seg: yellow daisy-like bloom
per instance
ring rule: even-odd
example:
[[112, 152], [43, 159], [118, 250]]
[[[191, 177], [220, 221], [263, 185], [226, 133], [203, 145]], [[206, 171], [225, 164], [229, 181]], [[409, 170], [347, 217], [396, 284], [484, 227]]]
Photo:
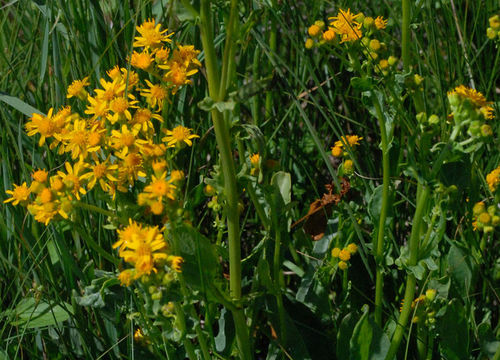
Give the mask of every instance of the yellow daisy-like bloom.
[[136, 234], [132, 234], [132, 241], [124, 245], [125, 249], [120, 255], [125, 261], [134, 265], [136, 274], [135, 274], [134, 278], [138, 278], [144, 275], [148, 275], [152, 272], [157, 272], [156, 266], [161, 260], [166, 260], [168, 256], [166, 252], [167, 246], [163, 234], [159, 231], [158, 227], [148, 227], [143, 229], [140, 235]]
[[162, 202], [160, 201], [153, 201], [149, 206], [150, 211], [155, 215], [159, 215], [163, 214], [165, 208]]
[[[144, 177], [146, 176], [143, 166], [143, 158], [139, 153], [135, 152], [130, 152], [126, 154], [122, 153], [116, 153], [115, 155], [122, 160], [119, 165], [119, 182], [125, 182], [132, 186], [139, 176]], [[128, 191], [122, 184], [117, 188], [121, 191]]]
[[184, 172], [181, 170], [172, 170], [170, 176], [170, 178], [172, 182], [177, 184], [182, 182], [184, 180], [185, 176]]
[[174, 181], [172, 178], [168, 180], [166, 179], [167, 173], [165, 172], [158, 177], [154, 175], [152, 176], [152, 180], [150, 184], [144, 188], [144, 193], [149, 193], [150, 197], [154, 198], [160, 201], [165, 197], [172, 199], [170, 200], [175, 200], [175, 192], [176, 186], [172, 184]]
[[181, 145], [183, 143], [187, 144], [188, 146], [192, 146], [192, 142], [191, 139], [200, 137], [195, 134], [191, 134], [191, 129], [187, 128], [183, 126], [179, 125], [172, 130], [164, 130], [167, 136], [161, 139], [164, 142], [166, 142], [168, 147], [173, 147], [177, 145], [177, 144]]
[[498, 167], [488, 174], [487, 174], [486, 179], [487, 185], [488, 183], [489, 189], [493, 192], [495, 192], [498, 187], [500, 183], [500, 166], [498, 166]]
[[[181, 86], [192, 83], [192, 81], [188, 78], [199, 71], [196, 69], [189, 70], [184, 66], [176, 62], [173, 62], [168, 65], [168, 70], [165, 74], [163, 78], [164, 81], [173, 85], [172, 94], [175, 94]], [[161, 64], [159, 67], [162, 68]]]
[[89, 86], [90, 84], [89, 79], [90, 78], [86, 77], [84, 79], [80, 80], [74, 80], [71, 85], [68, 86], [67, 93], [67, 98], [77, 97], [81, 100], [86, 100], [86, 99], [88, 95], [87, 91], [85, 90], [85, 86]]
[[335, 32], [339, 34], [341, 38], [341, 43], [349, 41], [354, 41], [358, 40], [362, 37], [361, 24], [356, 21], [357, 18], [361, 16], [361, 13], [354, 15], [356, 14], [351, 13], [349, 8], [346, 12], [340, 8], [337, 16], [329, 19], [333, 21], [329, 24], [335, 29]]
[[141, 89], [140, 95], [146, 98], [147, 103], [154, 109], [159, 110], [163, 108], [163, 104], [168, 95], [167, 89], [159, 84], [152, 84], [150, 81], [146, 80], [146, 82], [149, 88]]
[[375, 24], [376, 28], [380, 30], [381, 29], [385, 29], [388, 21], [384, 19], [383, 18], [382, 16], [378, 16], [375, 20]]
[[490, 102], [488, 102], [483, 94], [475, 89], [469, 88], [463, 85], [460, 85], [450, 92], [448, 92], [448, 96], [453, 95], [451, 94], [456, 94], [463, 98], [467, 99], [474, 105], [479, 108], [486, 106], [490, 104]]
[[84, 158], [86, 158], [88, 150], [88, 142], [89, 134], [87, 128], [87, 124], [85, 120], [77, 120], [73, 124], [73, 130], [60, 137], [66, 143], [65, 150], [67, 152], [71, 152], [71, 158], [74, 160], [81, 156]]
[[127, 244], [132, 242], [132, 236], [141, 236], [143, 229], [142, 225], [136, 222], [129, 218], [129, 225], [121, 230], [117, 230], [119, 240], [112, 245], [112, 248], [115, 249], [119, 247], [122, 251], [125, 247], [126, 249]]
[[332, 257], [337, 258], [338, 258], [341, 251], [341, 249], [336, 247], [332, 249], [331, 253]]
[[145, 133], [149, 133], [150, 131], [154, 131], [154, 127], [152, 119], [156, 119], [160, 122], [163, 122], [163, 118], [158, 114], [151, 112], [151, 110], [143, 108], [138, 108], [134, 114], [132, 118], [132, 124], [137, 125], [140, 130]]
[[92, 120], [94, 120], [100, 118], [106, 118], [108, 114], [109, 109], [107, 101], [99, 98], [95, 97], [88, 96], [87, 100], [89, 104], [84, 112], [86, 113], [84, 114], [92, 115]]
[[128, 153], [131, 149], [136, 149], [145, 142], [137, 138], [138, 128], [132, 128], [130, 131], [127, 125], [122, 125], [121, 130], [112, 130], [111, 134], [111, 138], [109, 140], [111, 146], [116, 150], [121, 151], [124, 155]]
[[48, 177], [48, 172], [44, 169], [39, 169], [32, 174], [32, 178], [36, 181], [40, 183], [44, 183], [47, 181]]
[[163, 65], [164, 64], [168, 61], [170, 53], [170, 49], [168, 48], [163, 47], [158, 49], [157, 49], [155, 53], [155, 61], [159, 64]]
[[326, 41], [332, 41], [334, 40], [336, 36], [336, 32], [335, 29], [330, 27], [329, 29], [324, 32], [323, 31], [322, 38]]
[[137, 108], [137, 102], [132, 94], [127, 95], [131, 99], [130, 101], [123, 97], [117, 97], [113, 99], [110, 103], [109, 108], [114, 114], [108, 114], [107, 118], [113, 125], [118, 121], [126, 120], [131, 121], [132, 117], [131, 113], [129, 109], [133, 108]]
[[80, 201], [80, 194], [85, 195], [86, 191], [83, 186], [85, 179], [85, 175], [80, 175], [80, 172], [86, 168], [83, 162], [79, 161], [72, 166], [69, 162], [65, 162], [65, 168], [67, 173], [60, 171], [57, 173], [60, 177], [64, 184], [66, 188], [70, 190], [75, 196]]
[[[135, 273], [133, 269], [127, 269], [123, 271], [118, 275], [118, 279], [120, 280], [120, 285], [123, 286], [130, 286], [132, 283], [134, 279]], [[136, 336], [134, 333], [134, 338], [135, 340]], [[139, 328], [138, 331], [140, 332]]]
[[23, 205], [28, 202], [31, 193], [30, 189], [27, 185], [25, 181], [23, 184], [18, 186], [19, 185], [14, 184], [14, 189], [12, 190], [6, 190], [7, 195], [8, 193], [12, 197], [4, 201], [4, 203], [7, 203], [12, 202], [13, 205], [17, 205], [19, 204]]
[[85, 174], [84, 175], [84, 179], [88, 181], [87, 186], [89, 190], [93, 189], [98, 181], [102, 190], [109, 193], [111, 186], [110, 188], [109, 182], [117, 182], [118, 180], [114, 175], [118, 169], [118, 165], [114, 164], [109, 164], [109, 156], [105, 161], [101, 162], [96, 158], [94, 165], [87, 165], [91, 171]]
[[53, 108], [50, 108], [48, 112], [47, 117], [41, 114], [33, 113], [29, 121], [25, 126], [27, 131], [28, 136], [33, 136], [38, 133], [40, 136], [39, 145], [40, 147], [44, 145], [47, 138], [53, 137], [57, 131], [57, 127], [52, 118], [53, 112]]
[[188, 69], [193, 66], [196, 67], [201, 67], [201, 64], [197, 57], [200, 51], [195, 49], [193, 45], [185, 45], [177, 44], [177, 48], [173, 50], [172, 57], [172, 61]]
[[106, 72], [109, 77], [113, 80], [119, 80], [121, 79], [121, 75], [120, 68], [117, 64], [116, 66]]
[[126, 85], [123, 81], [123, 77], [115, 78], [112, 82], [109, 82], [104, 79], [100, 79], [100, 83], [103, 89], [95, 89], [97, 99], [108, 102], [112, 101], [116, 97], [122, 97], [126, 89]]
[[348, 145], [353, 148], [356, 146], [360, 145], [359, 142], [359, 141], [363, 139], [363, 138], [356, 135], [345, 135], [347, 136], [341, 138], [341, 140], [337, 141], [336, 140], [335, 147], [340, 147], [340, 148], [344, 147], [345, 144]]
[[137, 31], [141, 36], [136, 37], [132, 47], [147, 47], [156, 48], [161, 47], [165, 43], [171, 43], [172, 40], [170, 38], [174, 33], [166, 34], [167, 29], [161, 31], [161, 24], [156, 24], [154, 19], [150, 19], [146, 21], [141, 25], [136, 27]]
[[140, 53], [138, 53], [134, 51], [131, 57], [130, 64], [134, 67], [144, 70], [146, 70], [150, 67], [153, 62], [153, 58], [150, 53], [146, 50], [145, 50]]

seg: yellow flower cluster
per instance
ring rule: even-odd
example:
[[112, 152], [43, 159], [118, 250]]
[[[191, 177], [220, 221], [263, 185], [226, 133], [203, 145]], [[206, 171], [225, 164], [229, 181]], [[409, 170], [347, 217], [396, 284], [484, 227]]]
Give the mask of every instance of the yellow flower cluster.
[[499, 187], [498, 186], [500, 183], [500, 164], [498, 167], [488, 174], [487, 173], [486, 180], [490, 190], [494, 193]]
[[[348, 147], [352, 152], [359, 143], [363, 138], [356, 135], [346, 135], [341, 138], [341, 140], [336, 141], [334, 145], [331, 149], [332, 156], [340, 158], [341, 157], [348, 157], [348, 152], [344, 149]], [[343, 169], [345, 174], [352, 174], [354, 167], [353, 161], [350, 159], [346, 159], [343, 163]]]
[[486, 233], [493, 232], [495, 228], [500, 224], [500, 214], [497, 206], [493, 205], [486, 207], [485, 203], [481, 201], [475, 204], [473, 208], [473, 213], [474, 219], [472, 223], [474, 230], [478, 229]]
[[494, 118], [494, 110], [490, 103], [482, 93], [474, 89], [469, 88], [463, 85], [460, 85], [447, 94], [450, 105], [452, 111], [451, 115], [456, 125], [467, 125], [469, 134], [475, 137], [488, 137], [492, 135], [493, 131], [490, 125], [484, 122]]
[[152, 272], [157, 273], [158, 269], [168, 265], [172, 269], [178, 272], [181, 272], [182, 258], [177, 256], [169, 255], [167, 243], [165, 242], [163, 232], [156, 226], [143, 226], [129, 219], [129, 225], [118, 231], [119, 240], [113, 246], [113, 248], [119, 248], [119, 255], [126, 262], [134, 266], [132, 269], [127, 269], [121, 272], [118, 277], [122, 285], [128, 286], [135, 280], [145, 275], [150, 275]]
[[326, 43], [337, 44], [337, 43], [354, 42], [363, 38], [363, 31], [370, 34], [377, 30], [385, 29], [387, 25], [387, 21], [380, 16], [375, 19], [371, 17], [365, 17], [363, 13], [354, 14], [348, 8], [347, 11], [339, 8], [337, 15], [329, 18], [330, 22], [328, 27], [325, 30], [325, 22], [318, 20], [308, 28], [308, 33], [310, 37], [306, 41], [305, 47], [309, 49], [316, 45], [319, 46]]
[[[26, 206], [38, 221], [47, 224], [58, 215], [67, 218], [72, 208], [72, 201], [76, 201], [99, 184], [99, 188], [114, 199], [116, 191], [128, 192], [139, 177], [150, 179], [138, 199], [140, 205], [147, 206], [150, 212], [157, 215], [164, 213], [166, 201], [175, 200], [177, 186], [185, 176], [182, 172], [174, 169], [167, 171], [168, 165], [167, 160], [176, 154], [167, 152], [169, 148], [191, 146], [192, 140], [198, 136], [191, 133], [191, 129], [180, 125], [171, 129], [161, 129], [166, 135], [159, 142], [155, 136], [156, 129], [162, 126], [163, 119], [160, 114], [170, 94], [175, 94], [181, 86], [190, 83], [189, 77], [196, 73], [200, 63], [196, 58], [199, 52], [192, 46], [177, 45], [170, 48], [172, 33], [168, 34], [153, 20], [148, 20], [136, 28], [140, 36], [135, 38], [134, 47], [140, 47], [142, 51], [132, 53], [130, 64], [138, 69], [140, 73], [116, 66], [107, 72], [108, 78], [100, 78], [100, 87], [88, 92], [85, 87], [90, 85], [88, 78], [74, 81], [68, 88], [67, 99], [76, 98], [85, 102], [85, 115], [74, 112], [71, 106], [66, 106], [56, 112], [51, 108], [47, 115], [33, 114], [25, 126], [29, 136], [39, 135], [38, 146], [50, 141], [49, 148], [60, 154], [70, 154], [71, 162], [64, 163], [64, 169], [40, 181], [36, 179], [30, 187], [24, 184], [6, 192], [13, 197], [5, 201]], [[141, 81], [142, 70], [148, 73], [148, 78], [159, 80], [155, 84], [148, 80]], [[31, 192], [37, 196], [33, 202], [29, 201]]]
[[339, 269], [344, 270], [348, 269], [348, 262], [351, 258], [351, 255], [353, 255], [357, 252], [358, 248], [356, 244], [352, 243], [351, 243], [342, 249], [336, 247], [332, 249], [331, 254], [333, 258], [338, 258], [339, 260], [338, 264], [337, 264]]
[[500, 39], [500, 16], [498, 14], [491, 16], [489, 19], [489, 26], [487, 29], [486, 33], [487, 37], [491, 40]]

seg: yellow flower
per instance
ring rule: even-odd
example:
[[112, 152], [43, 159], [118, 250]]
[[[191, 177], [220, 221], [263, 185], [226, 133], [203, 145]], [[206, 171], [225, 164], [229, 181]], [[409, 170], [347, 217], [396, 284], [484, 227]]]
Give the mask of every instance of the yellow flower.
[[44, 183], [47, 181], [48, 177], [48, 173], [47, 171], [43, 169], [39, 169], [32, 174], [32, 178], [36, 181], [40, 183]]
[[468, 99], [472, 104], [479, 108], [486, 106], [490, 104], [486, 99], [482, 93], [474, 89], [467, 87], [463, 85], [460, 85], [450, 92], [448, 92], [448, 96], [455, 94], [459, 96], [464, 99]]
[[88, 96], [87, 100], [89, 104], [84, 112], [86, 113], [84, 114], [92, 115], [92, 120], [99, 118], [106, 118], [109, 110], [107, 101], [96, 97], [96, 98], [89, 96]]
[[[114, 154], [123, 161], [119, 164], [119, 177], [118, 179], [120, 183], [127, 181], [129, 185], [133, 185], [135, 180], [140, 176], [145, 178], [146, 174], [144, 171], [143, 164], [143, 159], [139, 153], [135, 152], [130, 152], [126, 154], [120, 153]], [[118, 189], [121, 191], [127, 191], [127, 188], [124, 187], [124, 184], [120, 184]]]
[[346, 262], [342, 261], [341, 260], [338, 264], [339, 269], [344, 270], [346, 270], [348, 268], [348, 264]]
[[131, 57], [130, 64], [134, 67], [144, 70], [146, 70], [150, 67], [153, 62], [153, 58], [147, 50], [145, 50], [140, 53], [138, 53], [134, 51]]
[[500, 166], [499, 166], [491, 172], [486, 176], [486, 181], [488, 185], [491, 192], [495, 192], [497, 188], [500, 183]]
[[131, 124], [139, 126], [139, 128], [142, 132], [147, 133], [154, 130], [154, 126], [152, 120], [155, 119], [163, 123], [163, 119], [160, 115], [152, 113], [151, 110], [143, 108], [138, 108], [134, 114], [132, 118]]
[[174, 256], [170, 255], [172, 256], [168, 256], [167, 260], [170, 264], [170, 267], [177, 272], [182, 272], [181, 266], [184, 261], [182, 257], [178, 256]]
[[[109, 157], [104, 161], [100, 163], [97, 157], [93, 160], [96, 162], [92, 165], [87, 165], [91, 171], [83, 175], [83, 177], [88, 183], [88, 190], [92, 190], [98, 181], [102, 191], [109, 192], [111, 187], [110, 187], [109, 182], [115, 182], [119, 181], [114, 175], [118, 169], [118, 165], [114, 164], [108, 164]], [[105, 181], [108, 180], [108, 182]]]
[[100, 83], [103, 89], [95, 89], [97, 99], [102, 100], [108, 102], [112, 101], [116, 97], [121, 97], [125, 94], [126, 85], [120, 76], [111, 82], [109, 82], [104, 79], [100, 79]]
[[252, 167], [257, 168], [259, 167], [260, 161], [260, 157], [259, 153], [254, 153], [256, 154], [250, 155], [250, 160]]
[[167, 91], [162, 85], [158, 84], [152, 84], [150, 81], [146, 80], [146, 82], [149, 87], [141, 90], [140, 95], [146, 98], [146, 102], [154, 109], [159, 110], [163, 108], [163, 104], [168, 95]]
[[85, 175], [80, 175], [80, 173], [85, 167], [83, 162], [78, 162], [71, 166], [70, 162], [65, 162], [65, 168], [67, 173], [60, 171], [57, 173], [61, 178], [66, 188], [72, 192], [79, 201], [81, 199], [79, 194], [85, 195], [86, 191], [83, 187], [83, 183], [85, 179]]
[[321, 30], [321, 29], [318, 25], [314, 24], [308, 28], [308, 34], [312, 37], [314, 37], [318, 35]]
[[172, 170], [170, 176], [171, 181], [174, 183], [180, 183], [184, 180], [185, 176], [184, 172], [181, 170]]
[[167, 136], [163, 137], [161, 141], [166, 142], [168, 147], [173, 147], [177, 145], [177, 144], [181, 145], [184, 143], [188, 145], [188, 146], [192, 146], [192, 142], [191, 139], [200, 137], [195, 134], [191, 134], [191, 129], [187, 128], [183, 126], [179, 125], [172, 130], [164, 130]]
[[311, 38], [307, 38], [309, 39], [306, 39], [305, 45], [304, 45], [306, 49], [310, 49], [314, 46], [314, 42]]
[[53, 109], [54, 108], [50, 108], [48, 112], [47, 117], [41, 114], [33, 113], [31, 118], [29, 119], [30, 121], [25, 125], [27, 132], [28, 136], [33, 136], [38, 133], [40, 135], [39, 146], [43, 146], [47, 138], [51, 137], [55, 134], [57, 130], [56, 125], [52, 119]]
[[343, 261], [347, 261], [350, 260], [351, 256], [351, 253], [345, 248], [341, 250], [339, 254], [339, 259]]
[[[123, 271], [118, 275], [118, 278], [120, 281], [121, 286], [129, 286], [132, 284], [134, 277], [134, 270], [132, 269], [128, 269]], [[136, 337], [137, 331], [135, 335], [134, 333], [134, 339], [136, 339]], [[139, 328], [138, 331], [140, 332]]]
[[489, 106], [484, 106], [479, 109], [479, 110], [486, 120], [490, 120], [494, 118], [495, 116], [493, 107]]
[[347, 247], [346, 249], [348, 250], [350, 254], [355, 254], [357, 252], [358, 248], [356, 244], [352, 243], [350, 243]]
[[116, 97], [109, 103], [109, 109], [114, 113], [108, 115], [107, 118], [113, 125], [118, 121], [126, 120], [130, 121], [132, 120], [132, 116], [128, 108], [137, 108], [137, 102], [132, 94], [127, 95], [132, 100], [130, 101], [124, 97]]
[[500, 28], [500, 16], [497, 14], [489, 18], [489, 26], [494, 30], [499, 30]]
[[337, 258], [338, 258], [341, 251], [341, 249], [336, 247], [332, 249], [331, 253], [332, 257]]
[[154, 19], [150, 19], [146, 21], [141, 25], [136, 27], [137, 30], [141, 36], [135, 37], [135, 40], [133, 44], [134, 47], [146, 47], [156, 48], [161, 47], [165, 43], [171, 43], [172, 40], [170, 38], [174, 33], [166, 34], [167, 29], [161, 31], [161, 24], [156, 24]]
[[[65, 152], [71, 152], [71, 158], [74, 160], [81, 156], [86, 159], [89, 147], [88, 142], [89, 137], [89, 133], [87, 129], [87, 124], [85, 120], [81, 119], [77, 119], [73, 124], [73, 129], [59, 138], [60, 139], [67, 143], [65, 147]], [[97, 151], [98, 148], [93, 150]]]
[[332, 156], [337, 157], [341, 157], [343, 153], [342, 147], [340, 146], [335, 146], [331, 148], [331, 150]]
[[172, 90], [172, 94], [175, 94], [182, 85], [189, 84], [193, 83], [188, 77], [193, 75], [199, 71], [197, 69], [189, 70], [181, 64], [177, 62], [172, 62], [167, 65], [160, 65], [159, 68], [164, 68], [168, 70], [163, 77], [163, 81], [171, 84], [173, 88]]
[[88, 94], [84, 87], [90, 85], [89, 79], [90, 78], [86, 77], [84, 79], [80, 80], [74, 80], [71, 85], [68, 86], [67, 93], [67, 98], [76, 97], [77, 97], [81, 100], [86, 100]]
[[375, 19], [375, 24], [376, 28], [380, 30], [381, 29], [385, 29], [387, 24], [387, 20], [384, 20], [383, 17], [379, 16]]
[[[141, 234], [143, 230], [142, 225], [136, 222], [129, 218], [129, 225], [125, 227], [125, 228], [121, 230], [117, 230], [119, 240], [112, 245], [113, 249], [120, 247], [120, 250], [123, 250], [127, 244], [132, 242], [132, 236], [142, 236]], [[122, 247], [123, 244], [123, 249]]]
[[177, 48], [173, 51], [172, 56], [172, 62], [178, 63], [181, 66], [187, 69], [191, 69], [194, 67], [201, 67], [201, 64], [197, 57], [200, 51], [195, 49], [193, 45], [185, 45], [177, 44]]
[[166, 63], [168, 60], [170, 53], [170, 49], [168, 48], [163, 47], [161, 48], [156, 50], [155, 55], [155, 60], [157, 63], [162, 65]]
[[341, 38], [341, 43], [349, 41], [354, 41], [358, 40], [362, 37], [361, 24], [356, 21], [357, 18], [361, 16], [361, 12], [355, 15], [351, 13], [349, 8], [347, 11], [340, 9], [337, 15], [338, 16], [330, 18], [332, 21], [330, 25], [335, 29], [335, 32], [339, 34]]
[[125, 261], [134, 265], [136, 274], [135, 274], [134, 278], [138, 278], [144, 275], [148, 275], [152, 272], [157, 272], [156, 267], [161, 260], [166, 260], [168, 256], [166, 252], [167, 248], [167, 245], [162, 234], [157, 227], [147, 227], [139, 234], [133, 234], [131, 241], [123, 245], [125, 249], [120, 255]]
[[13, 205], [17, 205], [21, 203], [21, 205], [25, 205], [28, 202], [31, 192], [29, 188], [26, 183], [25, 181], [23, 184], [19, 186], [15, 184], [14, 185], [14, 190], [6, 190], [7, 195], [8, 193], [12, 197], [4, 201], [4, 203], [7, 203], [12, 202]]
[[329, 28], [329, 29], [325, 31], [322, 35], [322, 36], [324, 40], [329, 42], [334, 40], [336, 35], [335, 29], [331, 28]]
[[172, 199], [170, 200], [175, 200], [175, 191], [176, 187], [172, 184], [174, 180], [172, 179], [166, 180], [167, 173], [165, 172], [158, 177], [154, 175], [152, 176], [152, 180], [150, 184], [144, 188], [144, 192], [149, 193], [151, 197], [152, 197], [161, 201], [165, 197]]
[[138, 129], [133, 127], [130, 131], [127, 125], [122, 125], [120, 130], [111, 130], [111, 136], [109, 139], [110, 144], [114, 149], [119, 151], [123, 154], [127, 154], [130, 150], [134, 150], [144, 143], [144, 140], [137, 139]]

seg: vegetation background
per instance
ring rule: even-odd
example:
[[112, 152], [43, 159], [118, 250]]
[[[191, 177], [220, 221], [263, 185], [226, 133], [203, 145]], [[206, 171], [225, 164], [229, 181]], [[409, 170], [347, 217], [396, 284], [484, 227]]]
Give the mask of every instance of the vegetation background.
[[[266, 158], [277, 160], [281, 169], [292, 174], [293, 217], [298, 220], [307, 210], [305, 205], [320, 197], [331, 178], [327, 163], [338, 165], [329, 154], [329, 147], [345, 133], [355, 133], [365, 138], [358, 149], [357, 168], [363, 170], [352, 199], [365, 207], [368, 192], [381, 182], [381, 156], [377, 123], [351, 90], [350, 74], [343, 63], [323, 51], [308, 51], [304, 46], [308, 27], [316, 20], [333, 16], [339, 7], [387, 18], [392, 41], [388, 45], [399, 58], [401, 39], [401, 1], [384, 0], [342, 1], [240, 1], [240, 34], [235, 82], [231, 89], [239, 94], [239, 123], [257, 126], [261, 134], [247, 133], [249, 151], [265, 154]], [[116, 235], [105, 227], [106, 219], [81, 212], [78, 223], [70, 227], [42, 226], [21, 209], [3, 205], [0, 223], [0, 359], [148, 358], [147, 350], [133, 342], [134, 321], [124, 315], [136, 306], [133, 292], [121, 288], [106, 295], [102, 306], [82, 306], [78, 299], [85, 287], [101, 285], [91, 283], [101, 272], [115, 272], [117, 260], [111, 248]], [[5, 190], [30, 179], [30, 173], [37, 168], [56, 169], [63, 164], [50, 153], [37, 151], [36, 142], [25, 134], [26, 115], [16, 109], [16, 98], [43, 112], [64, 105], [67, 86], [74, 80], [89, 76], [94, 84], [115, 64], [123, 64], [130, 53], [135, 25], [153, 16], [174, 34], [175, 40], [202, 48], [196, 22], [178, 1], [107, 1], [87, 0], [7, 1], [0, 1], [0, 101], [1, 140], [0, 153], [0, 200], [6, 200]], [[498, 45], [485, 36], [489, 17], [499, 11], [498, 0], [420, 0], [412, 5], [412, 65], [424, 79], [425, 106], [432, 113], [447, 114], [446, 92], [461, 83], [475, 87], [498, 107], [500, 96], [498, 81], [500, 74]], [[302, 348], [289, 355], [298, 360], [306, 352], [312, 359], [331, 359], [336, 350], [340, 319], [336, 315], [372, 302], [373, 283], [369, 275], [370, 267], [357, 258], [349, 275], [352, 286], [346, 301], [331, 301], [332, 289], [316, 289], [300, 301], [287, 300], [286, 307]], [[190, 159], [186, 187], [191, 209], [199, 220], [198, 228], [211, 239], [213, 231], [201, 181], [217, 162], [216, 142], [208, 112], [196, 106], [208, 93], [203, 70], [190, 85], [178, 93], [168, 111], [168, 123], [187, 123], [201, 138], [185, 156]], [[499, 321], [499, 282], [488, 282], [486, 290], [469, 293], [463, 299], [464, 323], [450, 323], [450, 341], [464, 349], [466, 355], [456, 354], [457, 358], [487, 356], [498, 342], [482, 333], [481, 323], [484, 319], [474, 317], [478, 309], [496, 325]], [[243, 277], [250, 276], [254, 260], [250, 256], [261, 239], [259, 220], [248, 200], [244, 198], [245, 209], [242, 215]], [[315, 262], [298, 252], [321, 257], [327, 252], [299, 231], [295, 231], [287, 259], [305, 269]], [[414, 184], [403, 181], [396, 190], [392, 214], [400, 225], [407, 223], [412, 213], [412, 200], [402, 196], [414, 192]], [[396, 316], [399, 306], [402, 275], [395, 272], [386, 277], [385, 299], [395, 300], [384, 304], [384, 317]], [[223, 23], [229, 11], [227, 2], [214, 1], [212, 5], [216, 27], [216, 46], [222, 44], [225, 36]], [[21, 316], [14, 321], [6, 321], [13, 311], [23, 315], [38, 302], [55, 310], [35, 323]], [[498, 148], [496, 154], [479, 159], [473, 164], [476, 171], [492, 170], [500, 161]], [[451, 240], [463, 222], [467, 220], [465, 203], [458, 201], [457, 206], [463, 206], [462, 216], [449, 220], [446, 230]], [[273, 340], [270, 329], [263, 329], [256, 346], [264, 359]], [[293, 300], [304, 285], [302, 277], [287, 277], [287, 296]], [[410, 126], [417, 126], [410, 99], [403, 102], [408, 113], [400, 115]], [[479, 265], [470, 269], [469, 279], [487, 278], [487, 269]], [[393, 243], [407, 235], [408, 229], [398, 228], [393, 231]], [[269, 358], [284, 358], [279, 346], [274, 347], [275, 354]], [[492, 125], [494, 134], [498, 137], [500, 127], [497, 119]], [[497, 239], [490, 253], [493, 257], [499, 254]], [[341, 287], [342, 279], [335, 279], [331, 288]]]

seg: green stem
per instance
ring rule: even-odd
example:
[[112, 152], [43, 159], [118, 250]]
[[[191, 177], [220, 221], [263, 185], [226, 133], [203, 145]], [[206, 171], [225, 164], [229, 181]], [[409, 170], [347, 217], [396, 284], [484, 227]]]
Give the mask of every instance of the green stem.
[[[215, 109], [211, 111], [217, 143], [219, 150], [224, 180], [224, 193], [226, 200], [225, 209], [228, 232], [229, 256], [230, 288], [231, 297], [238, 303], [241, 298], [241, 248], [239, 232], [238, 196], [235, 167], [231, 149], [229, 128], [220, 112]], [[200, 10], [200, 28], [202, 44], [205, 54], [205, 58], [209, 95], [214, 101], [221, 101], [220, 95], [225, 95], [226, 89], [221, 89], [227, 86], [230, 65], [223, 64], [222, 69], [226, 72], [224, 84], [220, 82], [220, 77], [216, 58], [211, 21], [209, 20], [210, 0], [202, 0]], [[233, 313], [239, 350], [241, 359], [251, 359], [249, 336], [243, 309], [237, 308]], [[237, 13], [237, 0], [232, 0], [229, 24], [234, 24]], [[226, 40], [233, 42], [233, 36], [231, 36], [236, 25], [227, 27]], [[234, 58], [230, 56], [232, 52], [228, 51], [228, 56], [224, 58], [224, 62], [234, 62]], [[234, 45], [226, 43], [226, 50]]]
[[376, 246], [375, 251], [376, 271], [375, 308], [375, 321], [378, 325], [382, 325], [382, 306], [383, 284], [383, 275], [382, 271], [383, 259], [384, 239], [388, 207], [389, 203], [389, 189], [390, 175], [389, 156], [388, 141], [386, 129], [386, 125], [384, 119], [379, 102], [375, 94], [372, 94], [372, 96], [378, 119], [381, 136], [383, 171], [383, 177], [382, 200], [379, 223]]
[[281, 290], [281, 282], [280, 282], [282, 274], [281, 267], [281, 254], [282, 238], [280, 222], [278, 214], [280, 213], [279, 206], [278, 195], [274, 194], [272, 195], [273, 203], [273, 207], [271, 211], [272, 220], [275, 231], [275, 245], [273, 261], [274, 284], [275, 290], [274, 288], [278, 310], [280, 330], [280, 338], [281, 342], [285, 347], [286, 343], [286, 328], [285, 315]]
[[[271, 21], [271, 29], [269, 39], [269, 43], [270, 53], [275, 54], [277, 47], [277, 32], [276, 21]], [[265, 119], [269, 118], [271, 115], [273, 103], [273, 94], [271, 90], [266, 93], [265, 106]], [[272, 0], [271, 5], [274, 11], [276, 11], [277, 4], [276, 0]]]
[[492, 359], [493, 360], [500, 360], [500, 345], [499, 345], [495, 354]]
[[[395, 357], [401, 342], [411, 311], [411, 306], [415, 293], [416, 279], [413, 273], [408, 273], [407, 280], [402, 310], [398, 319], [397, 326], [392, 339], [390, 347], [385, 359], [387, 360], [391, 360]], [[426, 186], [421, 190], [417, 199], [417, 205], [413, 220], [411, 233], [409, 243], [409, 256], [408, 267], [410, 268], [416, 265], [418, 260], [418, 256], [420, 232], [422, 222], [425, 209], [426, 209], [430, 192], [430, 188]]]
[[[427, 353], [426, 360], [432, 360], [433, 351], [434, 343], [434, 338], [433, 336], [429, 336], [428, 344], [427, 349]], [[499, 348], [500, 350], [500, 347]]]
[[417, 347], [419, 358], [421, 360], [425, 360], [427, 355], [427, 345], [428, 335], [427, 330], [425, 327], [425, 325], [419, 322], [417, 326]]
[[117, 215], [113, 212], [108, 210], [103, 209], [97, 206], [82, 202], [83, 201], [77, 201], [73, 202], [73, 207], [76, 207], [91, 211], [96, 212], [108, 217], [114, 218], [120, 220]]
[[190, 360], [197, 360], [197, 357], [194, 351], [194, 349], [193, 345], [190, 340], [185, 337], [186, 332], [186, 328], [185, 315], [183, 310], [181, 306], [177, 301], [174, 305], [178, 320], [177, 323], [178, 328], [180, 331], [182, 335], [183, 339], [183, 344], [186, 351], [187, 355]]
[[410, 0], [402, 0], [402, 50], [403, 68], [406, 73], [409, 69], [410, 65], [410, 15], [411, 5]]

